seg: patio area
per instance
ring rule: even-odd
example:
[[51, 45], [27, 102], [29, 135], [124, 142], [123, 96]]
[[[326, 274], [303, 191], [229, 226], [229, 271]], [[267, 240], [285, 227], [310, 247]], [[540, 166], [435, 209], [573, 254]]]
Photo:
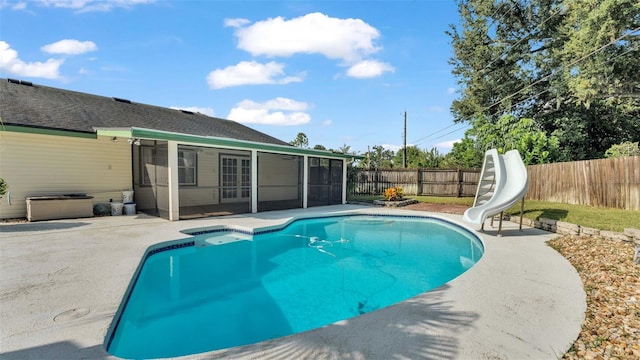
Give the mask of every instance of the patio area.
[[[574, 341], [580, 331], [586, 306], [585, 295], [580, 278], [568, 261], [545, 243], [558, 235], [530, 228], [519, 231], [516, 223], [504, 222], [503, 237], [497, 237], [497, 222], [495, 228], [485, 225], [486, 232], [478, 234], [485, 244], [485, 255], [473, 268], [442, 287], [389, 307], [319, 329], [252, 345], [185, 357], [191, 359], [212, 358], [283, 359], [317, 358], [338, 359], [476, 359], [480, 358], [503, 359], [551, 359], [560, 357]], [[75, 219], [28, 223], [1, 223], [0, 229], [0, 359], [112, 359], [103, 346], [104, 338], [135, 270], [147, 247], [160, 242], [188, 237], [181, 230], [224, 224], [252, 228], [280, 225], [299, 215], [363, 213], [421, 214], [441, 218], [465, 226], [460, 215], [432, 213], [354, 205], [337, 205], [171, 222], [145, 215]]]

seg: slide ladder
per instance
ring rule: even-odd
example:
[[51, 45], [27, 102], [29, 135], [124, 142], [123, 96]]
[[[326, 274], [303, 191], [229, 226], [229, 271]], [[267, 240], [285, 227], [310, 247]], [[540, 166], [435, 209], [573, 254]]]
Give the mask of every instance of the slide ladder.
[[493, 197], [496, 183], [496, 166], [494, 157], [491, 153], [487, 152], [484, 159], [483, 166], [481, 172], [480, 181], [477, 188], [476, 194], [473, 205], [475, 207], [483, 204], [489, 201]]
[[[484, 228], [484, 223], [487, 218], [500, 214], [515, 204], [519, 200], [523, 200], [521, 208], [521, 220], [523, 211], [524, 197], [528, 188], [528, 177], [526, 168], [517, 150], [511, 150], [503, 155], [499, 155], [496, 149], [490, 149], [485, 154], [480, 178], [473, 207], [466, 210], [462, 218], [468, 222], [479, 225], [481, 230]], [[502, 221], [502, 216], [500, 216], [500, 223], [498, 234], [501, 237]], [[520, 230], [522, 227], [522, 219], [520, 225]]]

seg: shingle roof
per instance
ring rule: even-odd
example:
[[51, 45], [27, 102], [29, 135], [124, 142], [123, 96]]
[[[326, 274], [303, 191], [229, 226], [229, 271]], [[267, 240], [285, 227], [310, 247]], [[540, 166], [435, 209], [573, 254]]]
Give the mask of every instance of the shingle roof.
[[0, 115], [4, 124], [50, 129], [95, 133], [94, 128], [124, 128], [135, 127], [201, 136], [210, 136], [281, 145], [290, 145], [285, 142], [250, 128], [234, 121], [211, 117], [205, 115], [138, 103], [118, 101], [112, 98], [42, 86], [23, 81], [0, 79]]

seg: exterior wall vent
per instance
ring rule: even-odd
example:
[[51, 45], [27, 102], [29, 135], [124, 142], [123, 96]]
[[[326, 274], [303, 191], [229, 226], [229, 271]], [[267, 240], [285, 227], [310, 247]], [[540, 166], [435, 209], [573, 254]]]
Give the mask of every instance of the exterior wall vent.
[[10, 83], [16, 84], [20, 84], [20, 80], [8, 78], [7, 81]]
[[195, 114], [194, 112], [187, 110], [181, 110], [182, 113], [193, 115]]
[[115, 101], [129, 104], [132, 102], [130, 100], [121, 98], [113, 97], [113, 101], [114, 99]]

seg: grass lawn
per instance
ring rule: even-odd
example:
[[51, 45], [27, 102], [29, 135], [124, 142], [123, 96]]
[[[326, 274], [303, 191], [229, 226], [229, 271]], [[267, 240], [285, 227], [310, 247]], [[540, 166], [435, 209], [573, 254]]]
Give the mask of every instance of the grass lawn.
[[[640, 211], [636, 211], [619, 209], [596, 207], [549, 202], [526, 200], [523, 216], [530, 219], [537, 219], [541, 217], [557, 220], [597, 229], [621, 232], [626, 228], [633, 228], [640, 229]], [[515, 215], [519, 215], [520, 211], [520, 203], [519, 203], [504, 213]]]
[[[640, 229], [640, 211], [636, 210], [627, 210], [608, 208], [595, 207], [549, 202], [526, 200], [525, 204], [523, 216], [530, 219], [537, 219], [541, 217], [562, 221], [588, 227], [619, 232], [621, 232], [626, 228], [633, 228]], [[466, 197], [462, 198], [450, 197], [412, 196], [406, 196], [409, 198], [414, 198], [421, 202], [443, 204], [455, 204], [472, 206], [474, 199], [473, 197]], [[383, 196], [354, 196], [349, 199], [355, 201], [371, 202], [377, 199], [383, 199]], [[518, 216], [520, 212], [520, 202], [504, 213]]]

